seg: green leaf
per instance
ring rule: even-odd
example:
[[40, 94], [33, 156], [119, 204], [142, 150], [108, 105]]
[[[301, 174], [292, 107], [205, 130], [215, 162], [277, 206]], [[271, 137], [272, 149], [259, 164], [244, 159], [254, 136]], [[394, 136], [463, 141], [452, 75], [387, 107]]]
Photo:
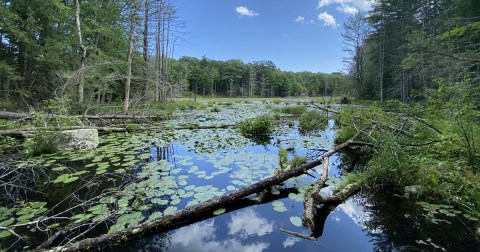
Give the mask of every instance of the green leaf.
[[290, 222], [294, 225], [298, 227], [301, 227], [302, 226], [302, 222], [301, 218], [296, 216], [292, 216], [291, 218], [290, 216]]
[[226, 209], [225, 208], [221, 208], [216, 210], [212, 213], [215, 215], [220, 215], [224, 213], [225, 213]]
[[9, 231], [1, 231], [0, 234], [0, 239], [3, 238], [9, 237], [11, 234]]
[[166, 208], [163, 213], [165, 216], [170, 215], [176, 212], [177, 208], [178, 207], [170, 206]]

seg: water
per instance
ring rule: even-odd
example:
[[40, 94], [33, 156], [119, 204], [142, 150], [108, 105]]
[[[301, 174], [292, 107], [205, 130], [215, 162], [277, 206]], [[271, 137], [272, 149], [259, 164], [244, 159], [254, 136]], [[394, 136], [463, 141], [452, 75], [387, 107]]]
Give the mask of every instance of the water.
[[[108, 222], [90, 231], [91, 236], [145, 222], [212, 198], [221, 196], [248, 185], [269, 177], [279, 165], [278, 153], [281, 148], [290, 150], [288, 158], [292, 159], [295, 155], [306, 156], [311, 160], [319, 156], [324, 150], [332, 147], [335, 134], [335, 123], [330, 119], [325, 130], [305, 135], [300, 134], [297, 123], [290, 118], [277, 123], [274, 135], [269, 143], [262, 145], [240, 135], [236, 128], [206, 129], [172, 129], [194, 124], [201, 126], [226, 125], [270, 111], [265, 104], [237, 104], [233, 106], [222, 106], [222, 113], [210, 113], [186, 111], [176, 115], [179, 119], [150, 126], [150, 131], [131, 134], [113, 134], [101, 137], [101, 146], [95, 150], [82, 152], [65, 152], [53, 155], [47, 155], [30, 161], [36, 165], [56, 170], [49, 174], [50, 182], [39, 186], [38, 190], [44, 193], [26, 193], [30, 201], [47, 202], [48, 216], [71, 207], [71, 200], [61, 205], [57, 201], [73, 193], [81, 199], [90, 199], [103, 194], [110, 188], [117, 188], [118, 196], [105, 196], [88, 207], [105, 207], [108, 213], [122, 216], [118, 221]], [[216, 216], [206, 213], [204, 219], [181, 228], [128, 243], [121, 248], [112, 251], [328, 251], [409, 251], [413, 250], [462, 251], [479, 251], [477, 230], [478, 226], [455, 217], [433, 224], [424, 217], [424, 212], [413, 203], [401, 197], [385, 192], [359, 194], [333, 209], [322, 212], [325, 217], [322, 234], [317, 241], [306, 240], [279, 231], [283, 229], [310, 236], [312, 231], [290, 220], [303, 217], [303, 192], [316, 180], [310, 176], [302, 175], [276, 187], [271, 197], [260, 204], [247, 200], [226, 208], [226, 213]], [[345, 156], [334, 156], [329, 159], [331, 184], [339, 183], [341, 172], [339, 167], [348, 166]], [[75, 211], [75, 214], [91, 214], [87, 222], [98, 216], [94, 210]], [[59, 179], [62, 175], [78, 180], [67, 183]], [[38, 241], [30, 240], [35, 243], [40, 243], [44, 233], [36, 231]], [[15, 240], [10, 237], [0, 241], [3, 246]], [[319, 178], [320, 170], [310, 172], [314, 177]], [[26, 234], [32, 234], [30, 230], [18, 229]], [[13, 249], [22, 249], [19, 242]], [[8, 217], [19, 217], [18, 212]], [[81, 185], [88, 185], [79, 190]]]

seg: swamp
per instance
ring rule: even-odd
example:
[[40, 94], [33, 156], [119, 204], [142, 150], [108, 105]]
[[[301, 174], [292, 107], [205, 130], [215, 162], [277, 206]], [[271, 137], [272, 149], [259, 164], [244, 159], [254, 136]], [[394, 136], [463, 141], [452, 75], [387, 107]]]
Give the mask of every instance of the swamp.
[[0, 251], [197, 251], [201, 252], [234, 251], [260, 252], [273, 251], [480, 251], [480, 0], [309, 0], [243, 1], [203, 0], [1, 0], [0, 5]]

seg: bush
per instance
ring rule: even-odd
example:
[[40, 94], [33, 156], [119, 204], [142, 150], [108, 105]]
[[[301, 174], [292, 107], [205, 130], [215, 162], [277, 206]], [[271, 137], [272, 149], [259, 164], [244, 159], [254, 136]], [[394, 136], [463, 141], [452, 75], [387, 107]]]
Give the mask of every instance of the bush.
[[47, 154], [54, 153], [58, 151], [58, 146], [60, 139], [58, 134], [48, 133], [38, 133], [32, 138], [26, 141], [24, 145], [25, 149], [26, 150], [28, 155], [33, 156], [37, 156], [43, 154]]
[[292, 160], [291, 159], [288, 163], [291, 168], [295, 168], [302, 165], [306, 164], [308, 162], [308, 158], [306, 157], [301, 156], [297, 156], [295, 155]]
[[221, 112], [221, 110], [218, 106], [214, 106], [211, 110], [211, 112]]
[[321, 112], [314, 110], [300, 116], [299, 121], [300, 131], [303, 133], [316, 131], [325, 129], [328, 124], [328, 118], [321, 113]]
[[259, 117], [240, 122], [239, 125], [238, 124], [241, 133], [246, 136], [259, 137], [263, 137], [265, 136], [270, 137], [273, 131], [273, 124], [271, 118], [266, 116], [261, 116]]
[[299, 105], [295, 106], [289, 106], [282, 108], [282, 110], [281, 111], [286, 114], [290, 114], [293, 115], [298, 116], [306, 112], [306, 107], [304, 106]]

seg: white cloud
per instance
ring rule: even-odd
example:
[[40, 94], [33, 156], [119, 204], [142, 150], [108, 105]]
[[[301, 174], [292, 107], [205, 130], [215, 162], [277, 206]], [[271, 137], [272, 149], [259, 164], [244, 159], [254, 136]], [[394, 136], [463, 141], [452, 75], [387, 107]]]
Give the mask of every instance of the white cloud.
[[326, 12], [323, 12], [318, 15], [318, 19], [321, 21], [323, 21], [324, 25], [327, 26], [336, 27], [337, 25], [335, 18], [331, 15]]
[[288, 238], [287, 236], [287, 239], [283, 241], [282, 246], [285, 248], [293, 246], [294, 244], [300, 241], [300, 239], [293, 237], [289, 236]]
[[241, 6], [236, 8], [236, 12], [238, 13], [242, 16], [250, 16], [248, 17], [258, 16], [259, 14], [260, 13], [255, 13], [254, 11], [247, 8], [248, 7]]
[[293, 21], [300, 23], [304, 23], [305, 22], [305, 18], [303, 16], [299, 16]]
[[236, 239], [219, 240], [215, 234], [215, 230], [214, 220], [197, 223], [180, 229], [179, 229], [171, 237], [169, 250], [174, 251], [190, 251], [207, 252], [218, 251], [241, 252], [261, 252], [265, 250], [269, 247], [269, 243], [261, 242], [257, 242], [248, 244], [244, 244]]
[[337, 7], [337, 9], [344, 13], [353, 15], [357, 13], [359, 10], [356, 8], [352, 6], [347, 5], [344, 5]]
[[273, 224], [268, 222], [267, 219], [263, 218], [251, 209], [247, 209], [231, 215], [231, 221], [228, 223], [229, 235], [237, 235], [243, 238], [253, 235], [262, 236], [271, 233], [273, 230]]
[[350, 14], [354, 14], [360, 10], [367, 10], [371, 8], [371, 5], [376, 1], [374, 0], [319, 0], [318, 8], [320, 9], [320, 8], [328, 6], [333, 5], [337, 6], [337, 9], [345, 13]]

